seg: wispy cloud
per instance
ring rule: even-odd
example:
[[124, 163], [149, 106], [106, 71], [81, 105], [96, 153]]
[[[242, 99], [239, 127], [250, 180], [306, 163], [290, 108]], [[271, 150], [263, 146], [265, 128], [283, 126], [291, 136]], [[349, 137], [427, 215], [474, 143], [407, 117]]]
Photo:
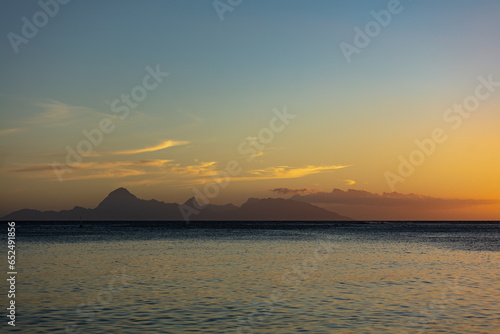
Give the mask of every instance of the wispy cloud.
[[180, 174], [185, 174], [198, 177], [203, 176], [210, 176], [215, 175], [219, 172], [216, 169], [216, 162], [213, 161], [209, 162], [201, 162], [197, 164], [193, 165], [181, 166], [180, 164], [176, 164], [171, 168], [173, 172]]
[[348, 179], [347, 180], [343, 180], [349, 185], [353, 185], [357, 182], [356, 181]]
[[331, 171], [344, 168], [349, 167], [348, 165], [326, 165], [321, 166], [310, 165], [303, 167], [294, 167], [284, 166], [270, 167], [263, 169], [252, 170], [247, 173], [252, 174], [254, 179], [276, 179], [297, 178], [319, 173]]
[[37, 106], [42, 108], [44, 111], [28, 119], [24, 122], [26, 125], [37, 126], [43, 125], [44, 126], [67, 126], [73, 124], [77, 124], [81, 125], [88, 122], [96, 122], [101, 118], [105, 117], [113, 119], [117, 119], [117, 115], [106, 114], [98, 112], [90, 108], [82, 106], [73, 106], [59, 101], [51, 100], [48, 102], [36, 104]]
[[46, 110], [38, 115], [38, 119], [43, 120], [57, 120], [67, 118], [75, 112], [82, 111], [87, 111], [87, 108], [70, 106], [61, 102], [55, 101], [51, 101], [47, 103], [41, 103], [38, 105]]
[[123, 178], [131, 176], [136, 176], [143, 175], [147, 174], [147, 171], [135, 169], [118, 168], [113, 170], [96, 170], [91, 173], [87, 174], [83, 174], [65, 175], [65, 180], [70, 181], [86, 180], [97, 179], [110, 179]]
[[11, 128], [9, 129], [4, 129], [0, 130], [0, 136], [2, 135], [6, 135], [23, 131], [26, 129], [24, 128]]
[[[75, 168], [65, 170], [64, 175], [64, 180], [69, 181], [91, 179], [114, 178], [121, 178], [131, 176], [143, 175], [160, 171], [165, 169], [165, 166], [168, 166], [171, 160], [157, 159], [149, 160], [126, 161], [104, 162], [84, 162], [80, 164]], [[57, 176], [54, 172], [54, 166], [51, 164], [39, 164], [20, 167], [8, 170], [9, 173], [22, 173], [24, 178], [40, 179], [53, 180], [57, 180]]]
[[182, 165], [178, 163], [170, 163], [165, 165], [161, 172], [153, 173], [149, 173], [147, 178], [140, 180], [128, 181], [124, 181], [123, 186], [149, 185], [166, 184], [164, 183], [177, 184], [181, 184], [187, 187], [202, 183], [209, 181], [214, 181], [213, 177], [217, 177], [218, 173], [216, 166], [216, 162], [202, 162], [191, 165]]
[[128, 161], [106, 162], [90, 162], [81, 164], [83, 169], [109, 168], [113, 168], [126, 166], [147, 167], [163, 167], [168, 165], [172, 160], [162, 159], [145, 159], [147, 160]]
[[135, 181], [134, 180], [124, 181], [119, 184], [120, 187], [142, 186], [149, 186], [161, 184], [166, 183], [173, 181], [173, 180], [153, 179], [147, 178], [149, 179], [143, 179]]
[[148, 147], [138, 149], [126, 150], [121, 151], [111, 152], [112, 154], [121, 155], [127, 155], [143, 153], [156, 151], [175, 146], [177, 146], [189, 144], [189, 141], [184, 141], [166, 140], [156, 145]]
[[[303, 167], [277, 166], [247, 171], [242, 173], [241, 176], [235, 176], [230, 178], [231, 182], [242, 181], [251, 181], [277, 179], [285, 179], [298, 178], [319, 173], [332, 171], [343, 168], [349, 167], [350, 166], [338, 165], [317, 166], [311, 165]], [[215, 169], [215, 162], [210, 162], [209, 165], [197, 166], [189, 167], [203, 171], [197, 174], [201, 177], [192, 181], [193, 184], [198, 184], [208, 182], [213, 182], [214, 178], [217, 179], [219, 175], [223, 180], [227, 177], [222, 172]]]
[[[144, 160], [101, 162], [82, 162], [74, 168], [69, 168], [64, 170], [63, 179], [67, 181], [101, 179], [110, 179], [123, 178], [122, 185], [151, 185], [167, 183], [191, 185], [205, 182], [218, 174], [216, 167], [216, 162], [201, 162], [190, 165], [182, 165], [166, 159], [146, 159]], [[54, 166], [48, 162], [44, 164], [26, 165], [3, 170], [4, 173], [20, 174], [24, 178], [54, 181], [59, 180], [54, 172]], [[139, 178], [125, 179], [131, 176], [136, 176]]]
[[[103, 169], [107, 169], [125, 167], [144, 167], [149, 166], [160, 167], [165, 165], [172, 160], [156, 159], [151, 159], [149, 160], [127, 161], [105, 162], [83, 162], [78, 165], [74, 169], [84, 170]], [[53, 164], [39, 164], [11, 169], [10, 168], [9, 172], [18, 173], [35, 172], [42, 171], [53, 171]]]
[[179, 114], [184, 116], [189, 119], [194, 124], [201, 124], [203, 121], [203, 119], [192, 112], [187, 110], [181, 109], [182, 110], [178, 110], [178, 112]]

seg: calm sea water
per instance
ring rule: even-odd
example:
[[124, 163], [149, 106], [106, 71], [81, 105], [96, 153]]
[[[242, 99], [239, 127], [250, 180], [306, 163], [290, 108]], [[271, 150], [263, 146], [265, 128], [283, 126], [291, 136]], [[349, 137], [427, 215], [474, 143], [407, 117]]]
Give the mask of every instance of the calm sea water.
[[479, 223], [463, 224], [357, 224], [322, 226], [305, 228], [171, 229], [160, 223], [86, 223], [82, 230], [74, 223], [17, 223], [17, 259], [18, 275], [16, 299], [17, 311], [16, 328], [8, 328], [6, 318], [1, 326], [3, 332], [53, 333], [499, 333], [500, 323], [500, 225]]

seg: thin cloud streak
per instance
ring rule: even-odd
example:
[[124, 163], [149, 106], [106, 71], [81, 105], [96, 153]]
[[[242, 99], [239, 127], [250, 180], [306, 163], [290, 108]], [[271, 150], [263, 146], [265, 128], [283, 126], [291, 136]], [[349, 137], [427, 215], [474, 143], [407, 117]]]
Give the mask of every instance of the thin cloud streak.
[[[131, 176], [142, 176], [143, 178], [139, 179], [123, 181], [123, 184], [132, 185], [154, 185], [154, 184], [187, 182], [191, 184], [197, 183], [199, 179], [209, 178], [210, 176], [217, 175], [216, 162], [203, 162], [193, 165], [182, 165], [166, 159], [146, 159], [148, 160], [101, 162], [84, 162], [73, 168], [69, 168], [65, 171], [64, 178], [65, 181], [100, 179], [110, 178], [108, 179], [124, 178]], [[54, 166], [48, 162], [44, 164], [31, 165], [5, 170], [2, 171], [8, 173], [20, 174], [24, 178], [52, 181], [58, 180], [54, 171]]]
[[7, 135], [23, 131], [26, 129], [22, 128], [9, 128], [11, 129], [6, 129], [0, 130], [0, 136], [3, 135]]
[[44, 111], [24, 121], [27, 126], [44, 126], [57, 127], [80, 124], [83, 122], [90, 123], [96, 122], [104, 117], [112, 119], [119, 119], [116, 115], [102, 113], [87, 107], [81, 106], [73, 106], [59, 101], [51, 100], [49, 102], [36, 104], [40, 107], [45, 110]]
[[[153, 166], [160, 167], [172, 161], [171, 160], [159, 159], [152, 159], [150, 160], [127, 161], [105, 162], [84, 162], [71, 169], [79, 170], [96, 169], [106, 169], [123, 167], [138, 166]], [[53, 171], [53, 164], [39, 164], [25, 167], [17, 168], [9, 170], [9, 172], [16, 173], [36, 172], [43, 171]]]
[[321, 166], [307, 165], [309, 166], [294, 168], [295, 167], [283, 166], [271, 167], [263, 169], [249, 171], [249, 173], [255, 175], [254, 179], [269, 179], [292, 178], [297, 178], [318, 173], [323, 172], [331, 171], [344, 168], [349, 167], [348, 165], [333, 165]]
[[69, 174], [67, 177], [65, 174], [65, 180], [70, 181], [86, 180], [97, 179], [110, 179], [123, 178], [131, 176], [135, 176], [144, 175], [148, 172], [134, 169], [117, 169], [115, 170], [100, 170], [92, 174], [86, 175], [73, 175]]
[[[135, 176], [155, 174], [163, 172], [172, 160], [152, 159], [150, 160], [127, 161], [105, 162], [88, 162], [82, 163], [74, 168], [69, 168], [65, 170], [64, 177], [65, 181], [100, 179], [110, 179], [123, 178], [131, 176]], [[23, 178], [44, 180], [49, 181], [58, 181], [56, 174], [54, 172], [54, 165], [48, 164], [42, 164], [27, 166], [12, 169], [5, 171], [8, 173], [15, 173], [22, 174]]]
[[184, 141], [166, 140], [157, 145], [140, 149], [127, 150], [121, 151], [111, 152], [111, 154], [120, 155], [127, 155], [136, 154], [161, 150], [170, 147], [184, 145], [189, 144], [189, 141]]

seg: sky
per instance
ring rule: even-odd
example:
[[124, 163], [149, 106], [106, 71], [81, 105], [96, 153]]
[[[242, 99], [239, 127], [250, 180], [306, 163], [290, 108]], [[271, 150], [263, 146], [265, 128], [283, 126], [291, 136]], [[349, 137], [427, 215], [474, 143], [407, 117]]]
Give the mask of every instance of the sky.
[[[288, 197], [355, 189], [353, 202], [339, 204], [338, 199], [312, 203], [361, 219], [500, 219], [500, 153], [500, 42], [500, 1], [318, 1], [281, 0], [159, 1], [5, 0], [0, 2], [0, 181], [0, 216], [19, 209], [60, 210], [80, 206], [94, 208], [110, 191], [123, 186], [140, 198], [180, 203], [197, 194], [215, 204], [240, 204], [250, 197]], [[383, 205], [362, 200], [367, 195], [378, 197], [400, 197], [410, 202]], [[412, 205], [414, 198], [421, 198], [424, 204]]]

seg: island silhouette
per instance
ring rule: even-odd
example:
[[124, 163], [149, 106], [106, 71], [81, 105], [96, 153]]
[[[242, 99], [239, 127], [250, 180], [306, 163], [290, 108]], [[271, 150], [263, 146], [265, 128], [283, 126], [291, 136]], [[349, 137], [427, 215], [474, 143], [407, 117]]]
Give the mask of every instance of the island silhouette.
[[26, 209], [15, 211], [3, 217], [4, 220], [30, 221], [92, 221], [184, 221], [187, 217], [193, 221], [352, 221], [352, 219], [305, 202], [301, 202], [290, 199], [276, 198], [250, 198], [239, 207], [232, 204], [219, 205], [211, 204], [202, 205], [193, 197], [182, 204], [161, 202], [154, 199], [148, 200], [140, 199], [124, 188], [118, 188], [112, 192], [93, 209], [76, 206], [71, 210], [51, 211], [45, 211]]

